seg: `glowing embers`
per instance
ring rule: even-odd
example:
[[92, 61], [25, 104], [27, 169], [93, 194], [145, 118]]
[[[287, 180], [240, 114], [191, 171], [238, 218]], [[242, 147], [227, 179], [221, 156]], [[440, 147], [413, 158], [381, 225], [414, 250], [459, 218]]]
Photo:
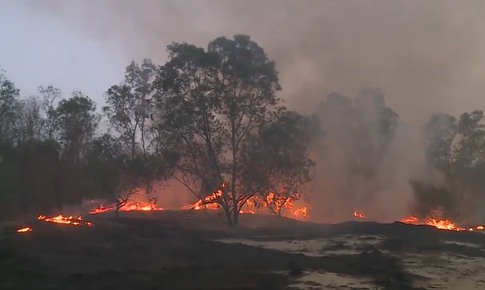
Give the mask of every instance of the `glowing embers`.
[[365, 216], [364, 212], [356, 210], [354, 210], [353, 215], [356, 218], [362, 219], [366, 219], [366, 214]]
[[21, 227], [23, 228], [19, 228], [17, 231], [17, 233], [23, 233], [32, 232], [32, 228], [30, 227]]
[[84, 221], [81, 216], [77, 217], [69, 216], [64, 216], [60, 215], [52, 217], [47, 217], [43, 215], [40, 215], [37, 219], [46, 222], [48, 222], [62, 224], [77, 226], [86, 226], [91, 227], [92, 223], [88, 221]]
[[456, 225], [456, 223], [446, 219], [427, 218], [423, 220], [417, 217], [413, 216], [408, 217], [404, 218], [400, 221], [407, 224], [420, 225], [425, 225], [432, 226], [438, 229], [454, 231], [477, 231], [484, 230], [484, 226], [480, 225], [472, 227], [463, 227]]

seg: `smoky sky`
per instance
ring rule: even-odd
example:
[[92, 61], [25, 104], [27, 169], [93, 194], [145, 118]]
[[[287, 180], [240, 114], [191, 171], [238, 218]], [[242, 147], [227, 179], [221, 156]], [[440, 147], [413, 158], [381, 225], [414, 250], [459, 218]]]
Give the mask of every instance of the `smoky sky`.
[[283, 89], [281, 93], [290, 108], [306, 113], [312, 112], [319, 101], [332, 91], [352, 96], [363, 87], [380, 87], [386, 93], [386, 102], [405, 122], [424, 123], [434, 111], [458, 114], [476, 109], [484, 109], [485, 75], [485, 1], [472, 1], [437, 0], [421, 1], [356, 1], [337, 0], [333, 1], [313, 0], [293, 1], [287, 0], [247, 1], [203, 0], [166, 1], [147, 0], [135, 1], [114, 0], [56, 1], [27, 1], [30, 8], [73, 29], [73, 33], [79, 33], [98, 42], [121, 62], [139, 61], [147, 56], [162, 64], [166, 57], [165, 47], [172, 42], [190, 42], [205, 47], [210, 40], [222, 35], [230, 37], [235, 34], [246, 34], [260, 44], [277, 64]]
[[[320, 102], [333, 91], [353, 99], [363, 87], [381, 88], [385, 95], [385, 104], [398, 114], [400, 122], [372, 180], [363, 180], [349, 185], [349, 154], [341, 148], [358, 141], [338, 138], [338, 124], [334, 131], [328, 129], [324, 144], [311, 152], [317, 164], [314, 180], [310, 185], [313, 211], [310, 215], [318, 220], [342, 220], [348, 218], [353, 209], [361, 209], [377, 220], [394, 220], [408, 213], [413, 201], [413, 193], [408, 181], [425, 171], [425, 149], [420, 139], [420, 128], [433, 113], [442, 112], [458, 115], [466, 111], [485, 109], [485, 29], [485, 1], [428, 0], [424, 1], [401, 0], [334, 1], [314, 0], [267, 0], [263, 1], [195, 0], [173, 1], [142, 0], [138, 1], [120, 0], [53, 0], [33, 1], [25, 2], [32, 11], [71, 29], [73, 33], [98, 43], [122, 66], [147, 57], [162, 65], [166, 58], [166, 46], [173, 42], [187, 42], [206, 47], [209, 42], [219, 36], [231, 37], [236, 34], [247, 34], [264, 48], [270, 58], [276, 61], [282, 87], [281, 95], [286, 101], [289, 108], [305, 113], [315, 113]], [[344, 123], [347, 116], [339, 115], [334, 118]], [[124, 74], [120, 71], [120, 82]], [[383, 136], [376, 136], [378, 142]]]

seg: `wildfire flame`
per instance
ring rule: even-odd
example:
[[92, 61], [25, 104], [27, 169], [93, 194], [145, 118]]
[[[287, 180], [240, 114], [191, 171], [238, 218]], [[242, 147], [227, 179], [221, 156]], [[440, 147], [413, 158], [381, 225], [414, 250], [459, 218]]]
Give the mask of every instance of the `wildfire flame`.
[[83, 221], [81, 216], [77, 217], [69, 216], [70, 217], [65, 217], [61, 215], [56, 216], [52, 217], [49, 218], [43, 215], [39, 215], [38, 220], [44, 221], [47, 222], [63, 224], [67, 224], [77, 226], [86, 226], [91, 227], [92, 223], [88, 221]]
[[296, 217], [308, 218], [309, 217], [308, 213], [308, 209], [305, 205], [304, 207], [298, 208], [291, 211], [292, 214]]
[[255, 213], [255, 212], [251, 210], [243, 211], [245, 210], [240, 210], [239, 213], [242, 214], [247, 214], [254, 215]]
[[366, 219], [366, 214], [365, 216], [364, 212], [360, 211], [354, 211], [353, 214], [354, 217], [362, 219]]
[[32, 228], [30, 227], [22, 227], [24, 228], [19, 228], [17, 231], [17, 233], [21, 233], [32, 232]]
[[[126, 204], [119, 208], [119, 211], [162, 211], [163, 209], [164, 208], [158, 206], [153, 202], [127, 202]], [[111, 212], [116, 210], [116, 205], [109, 206], [105, 206], [103, 203], [96, 208], [90, 212], [91, 215], [104, 213]]]
[[91, 215], [96, 214], [100, 214], [112, 211], [114, 211], [116, 207], [106, 207], [106, 206], [102, 204], [90, 212]]
[[159, 211], [163, 210], [163, 208], [158, 206], [153, 202], [132, 202], [126, 204], [119, 209], [121, 211]]
[[447, 219], [425, 218], [427, 219], [422, 220], [415, 216], [411, 216], [404, 218], [400, 221], [407, 224], [420, 225], [425, 225], [432, 226], [438, 229], [454, 231], [471, 231], [484, 230], [484, 226], [480, 225], [473, 227], [466, 228], [458, 226], [453, 222]]
[[[246, 201], [244, 208], [239, 211], [240, 214], [248, 214], [255, 215], [259, 206], [266, 209], [270, 209], [268, 205], [273, 205], [273, 212], [279, 212], [285, 209], [291, 217], [299, 219], [305, 219], [309, 218], [308, 209], [306, 206], [299, 208], [295, 206], [293, 200], [289, 199], [278, 199], [277, 195], [273, 193], [268, 193], [265, 198], [258, 196], [253, 196]], [[217, 203], [223, 198], [223, 193], [222, 189], [226, 186], [224, 182], [220, 189], [195, 202], [195, 203], [186, 205], [181, 208], [184, 210], [220, 210], [221, 206]]]

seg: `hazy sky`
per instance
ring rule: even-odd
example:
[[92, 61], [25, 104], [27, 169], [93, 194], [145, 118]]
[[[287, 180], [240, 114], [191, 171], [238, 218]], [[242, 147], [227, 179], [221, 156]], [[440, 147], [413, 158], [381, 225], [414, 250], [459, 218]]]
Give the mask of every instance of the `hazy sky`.
[[311, 112], [319, 100], [333, 90], [352, 96], [363, 86], [379, 86], [385, 91], [387, 103], [407, 121], [423, 122], [434, 112], [444, 111], [455, 114], [475, 109], [485, 109], [485, 1], [430, 0], [426, 1], [352, 0], [302, 0], [234, 1], [230, 0], [140, 1], [106, 0], [63, 1], [49, 0], [38, 1], [4, 0], [0, 12], [0, 66], [7, 71], [7, 75], [27, 94], [33, 93], [38, 85], [54, 84], [66, 91], [81, 89], [99, 102], [104, 91], [121, 80], [124, 68], [130, 61], [150, 57], [161, 63], [165, 58], [164, 47], [172, 41], [185, 41], [205, 46], [209, 41], [220, 35], [231, 36], [237, 33], [248, 34], [262, 46], [277, 63], [283, 88], [282, 94], [289, 106], [305, 112]]
[[2, 7], [0, 11], [0, 34], [2, 38], [0, 42], [0, 67], [5, 70], [8, 78], [15, 82], [17, 86], [21, 89], [24, 96], [36, 93], [37, 86], [52, 84], [62, 89], [66, 94], [75, 89], [80, 89], [98, 101], [102, 99], [102, 94], [110, 85], [119, 82], [125, 66], [123, 57], [106, 50], [104, 46], [74, 30], [60, 21], [39, 13], [29, 8], [25, 1], [2, 1]]

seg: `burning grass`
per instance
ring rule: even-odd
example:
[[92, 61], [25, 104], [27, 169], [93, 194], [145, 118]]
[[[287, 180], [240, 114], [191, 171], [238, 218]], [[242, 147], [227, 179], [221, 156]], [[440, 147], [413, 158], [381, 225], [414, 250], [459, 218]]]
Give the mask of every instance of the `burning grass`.
[[[164, 211], [157, 214], [126, 212], [114, 218], [96, 217], [97, 230], [82, 231], [81, 228], [65, 231], [62, 226], [54, 227], [43, 224], [47, 218], [38, 221], [35, 234], [26, 238], [14, 232], [9, 238], [16, 243], [9, 243], [17, 252], [26, 251], [33, 260], [25, 262], [20, 257], [12, 264], [17, 268], [11, 270], [16, 279], [9, 279], [15, 283], [23, 283], [20, 274], [35, 280], [39, 271], [53, 283], [60, 280], [57, 275], [62, 272], [69, 284], [77, 285], [72, 289], [104, 289], [108, 288], [129, 289], [148, 287], [147, 277], [159, 277], [158, 283], [168, 289], [215, 289], [223, 285], [228, 289], [237, 287], [251, 289], [282, 289], [284, 285], [315, 287], [348, 287], [367, 284], [371, 287], [380, 285], [386, 289], [420, 289], [399, 287], [395, 285], [410, 285], [410, 279], [428, 279], [424, 285], [435, 283], [433, 276], [421, 270], [421, 265], [427, 265], [426, 272], [439, 272], [439, 268], [427, 263], [426, 258], [431, 254], [445, 252], [449, 254], [466, 256], [474, 259], [482, 256], [483, 239], [480, 234], [437, 231], [427, 227], [418, 228], [397, 223], [383, 225], [375, 223], [351, 222], [338, 225], [320, 225], [266, 215], [245, 215], [238, 231], [226, 231], [224, 220], [215, 212]], [[282, 280], [280, 287], [258, 284], [259, 288], [248, 284], [241, 275], [246, 279], [280, 270], [275, 277], [286, 278], [292, 281]], [[295, 278], [288, 276], [287, 266], [293, 259], [303, 270], [303, 275]], [[478, 265], [478, 261], [455, 268], [465, 272]], [[474, 283], [482, 277], [464, 278], [457, 272], [457, 277]], [[36, 268], [29, 272], [18, 270], [36, 264]], [[57, 265], [56, 276], [47, 265]], [[193, 284], [183, 284], [191, 282], [195, 272], [200, 273]], [[67, 289], [67, 283], [54, 289]], [[418, 255], [413, 261], [406, 258]], [[399, 257], [404, 263], [400, 262], [393, 257]], [[472, 248], [468, 243], [477, 243]], [[192, 279], [182, 279], [188, 276]]]
[[[154, 202], [150, 201], [146, 202], [142, 201], [138, 202], [130, 201], [118, 208], [119, 211], [160, 211], [164, 210], [163, 208], [159, 206]], [[110, 205], [106, 206], [103, 204], [101, 204], [90, 212], [91, 215], [104, 213], [113, 212], [117, 210], [117, 205]]]
[[91, 227], [92, 223], [89, 221], [84, 221], [81, 216], [77, 217], [60, 215], [52, 217], [47, 217], [43, 215], [39, 215], [37, 219], [42, 221], [54, 223], [70, 225], [77, 226], [86, 226]]
[[478, 225], [470, 227], [465, 227], [459, 226], [454, 222], [448, 219], [444, 219], [430, 218], [421, 219], [415, 216], [410, 216], [405, 218], [401, 219], [402, 224], [403, 223], [415, 225], [425, 225], [432, 226], [438, 229], [454, 231], [479, 231], [484, 230], [484, 225]]
[[[276, 215], [280, 215], [291, 218], [301, 220], [309, 220], [309, 211], [307, 206], [298, 207], [293, 200], [288, 198], [284, 199], [278, 199], [274, 193], [270, 193], [264, 197], [254, 196], [250, 198], [244, 203], [243, 208], [239, 210], [239, 214], [249, 214], [253, 215], [259, 213], [267, 213], [268, 211]], [[220, 190], [208, 195], [204, 198], [199, 200], [194, 203], [183, 206], [181, 210], [221, 210], [222, 208], [218, 202], [222, 197], [224, 193]]]
[[34, 230], [30, 227], [21, 227], [23, 228], [19, 228], [17, 231], [17, 233], [24, 233], [31, 232]]

